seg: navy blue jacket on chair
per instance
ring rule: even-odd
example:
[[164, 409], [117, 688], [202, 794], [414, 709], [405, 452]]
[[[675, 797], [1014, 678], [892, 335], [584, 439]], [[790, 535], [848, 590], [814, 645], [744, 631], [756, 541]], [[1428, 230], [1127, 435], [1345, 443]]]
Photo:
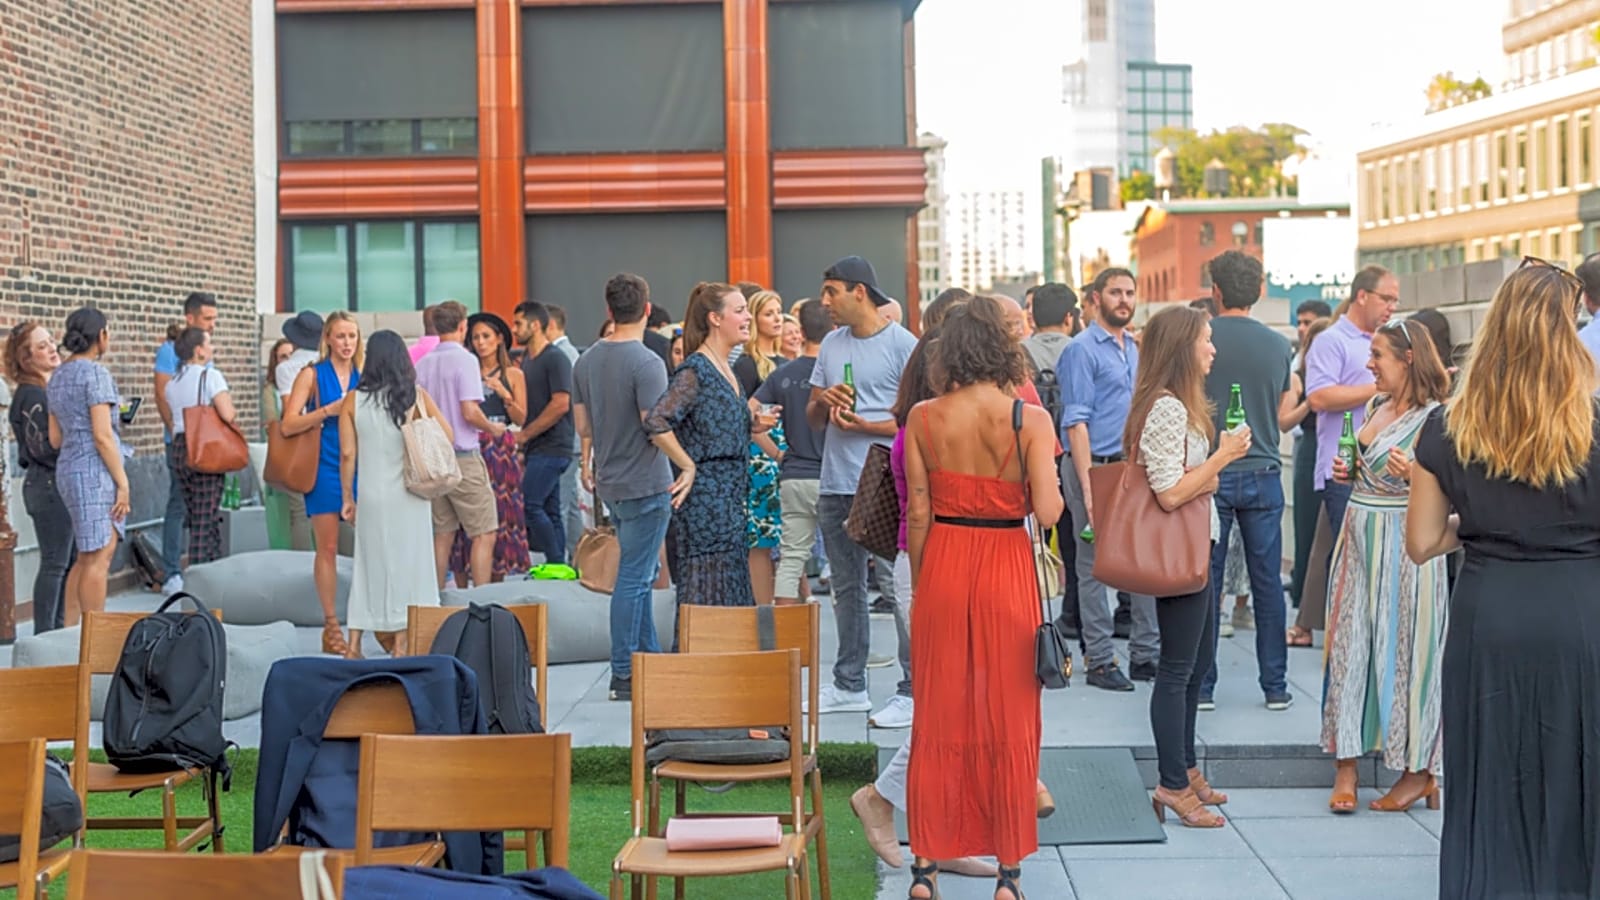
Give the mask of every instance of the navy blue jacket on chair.
[[[254, 807], [254, 852], [261, 852], [276, 844], [285, 823], [289, 826], [287, 844], [346, 849], [354, 848], [359, 743], [351, 740], [322, 740], [334, 707], [347, 689], [388, 679], [401, 683], [409, 700], [417, 734], [485, 734], [486, 724], [473, 671], [452, 657], [427, 655], [392, 659], [348, 660], [325, 657], [299, 657], [280, 660], [271, 668], [262, 694], [261, 743]], [[497, 875], [503, 870], [503, 839], [501, 833], [445, 833], [446, 861], [453, 871]], [[374, 845], [389, 846], [416, 841], [416, 836], [378, 832]]]

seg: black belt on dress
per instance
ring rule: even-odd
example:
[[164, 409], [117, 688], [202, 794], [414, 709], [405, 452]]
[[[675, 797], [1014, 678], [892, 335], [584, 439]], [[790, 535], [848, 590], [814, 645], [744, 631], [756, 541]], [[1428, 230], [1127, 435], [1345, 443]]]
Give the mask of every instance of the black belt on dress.
[[1022, 519], [997, 519], [935, 515], [933, 519], [936, 523], [974, 528], [1001, 529], [1017, 528], [1022, 527], [1026, 522]]
[[1090, 454], [1091, 465], [1101, 465], [1121, 462], [1125, 460], [1125, 455], [1121, 453], [1105, 456]]

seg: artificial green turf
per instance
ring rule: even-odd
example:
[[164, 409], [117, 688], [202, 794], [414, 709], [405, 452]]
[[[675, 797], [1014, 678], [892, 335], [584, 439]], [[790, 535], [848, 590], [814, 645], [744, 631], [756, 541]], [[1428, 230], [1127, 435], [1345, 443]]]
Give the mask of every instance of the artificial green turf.
[[[631, 833], [628, 749], [622, 747], [574, 748], [571, 799], [570, 870], [603, 895], [608, 892], [611, 860]], [[869, 744], [825, 744], [820, 748], [832, 889], [836, 898], [867, 898], [877, 894], [876, 861], [847, 802], [852, 791], [875, 774], [875, 748]], [[248, 853], [252, 847], [253, 802], [257, 757], [256, 750], [242, 750], [233, 756], [233, 789], [221, 795], [225, 850]], [[788, 806], [786, 786], [779, 783], [741, 786], [717, 795], [691, 786], [687, 804], [689, 810], [785, 810]], [[689, 898], [715, 900], [782, 896], [782, 875], [767, 874], [689, 881], [686, 894]], [[159, 796], [154, 793], [139, 796], [95, 795], [88, 800], [90, 816], [159, 815]], [[86, 845], [92, 849], [160, 848], [161, 838], [159, 830], [147, 832], [89, 831]], [[178, 790], [179, 815], [204, 815], [204, 805], [197, 782]], [[521, 852], [508, 855], [506, 871], [525, 868]], [[55, 899], [67, 895], [63, 882], [56, 882], [50, 893]], [[820, 897], [813, 853], [813, 895]], [[670, 787], [663, 792], [663, 806], [671, 807]], [[663, 882], [662, 896], [670, 896], [671, 883]], [[14, 891], [4, 890], [0, 898], [15, 897]]]

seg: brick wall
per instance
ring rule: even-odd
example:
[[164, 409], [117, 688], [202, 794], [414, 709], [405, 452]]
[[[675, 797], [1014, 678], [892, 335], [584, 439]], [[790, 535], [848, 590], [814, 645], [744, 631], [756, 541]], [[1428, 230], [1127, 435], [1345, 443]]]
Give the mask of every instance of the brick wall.
[[[169, 323], [181, 320], [181, 299], [193, 289], [212, 291], [219, 299], [220, 319], [214, 334], [218, 364], [229, 380], [249, 434], [257, 418], [259, 325], [255, 305], [250, 4], [245, 0], [95, 0], [31, 0], [0, 7], [0, 328], [34, 317], [59, 334], [69, 311], [85, 304], [97, 306], [109, 316], [112, 347], [107, 361], [123, 394], [145, 396], [148, 406], [124, 434], [141, 458], [135, 468], [147, 471], [161, 444], [160, 422], [151, 401], [153, 352]], [[166, 490], [163, 471], [158, 485], [134, 481], [135, 520], [158, 511]]]

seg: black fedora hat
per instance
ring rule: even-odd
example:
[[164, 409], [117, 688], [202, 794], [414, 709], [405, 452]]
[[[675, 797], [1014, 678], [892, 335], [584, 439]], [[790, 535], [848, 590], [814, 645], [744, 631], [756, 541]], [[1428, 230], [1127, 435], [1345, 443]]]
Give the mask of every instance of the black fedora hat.
[[503, 349], [509, 354], [516, 348], [510, 328], [503, 318], [494, 313], [484, 312], [479, 312], [470, 315], [467, 320], [468, 326], [468, 339], [470, 343], [471, 330], [481, 323], [493, 329], [500, 337]]
[[281, 329], [283, 335], [298, 349], [318, 350], [324, 325], [322, 317], [313, 311], [306, 310], [298, 313], [295, 317], [284, 322]]

